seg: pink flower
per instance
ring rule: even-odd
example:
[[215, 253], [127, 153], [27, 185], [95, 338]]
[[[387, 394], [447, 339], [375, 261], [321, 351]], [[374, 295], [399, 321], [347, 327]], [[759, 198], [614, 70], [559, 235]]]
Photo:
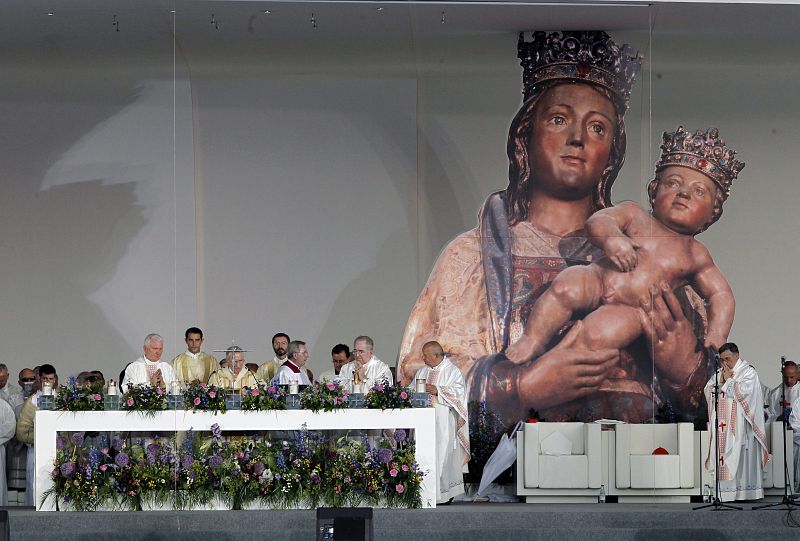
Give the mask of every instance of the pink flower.
[[100, 470], [102, 471], [106, 471], [108, 467], [106, 464], [104, 464], [100, 466]]
[[405, 464], [402, 465], [402, 470], [405, 472], [409, 471], [409, 466]]
[[102, 396], [99, 394], [95, 394], [91, 397], [96, 401], [100, 401], [102, 400]]
[[392, 468], [389, 472], [390, 476], [392, 477], [396, 477], [398, 474], [398, 470], [394, 468]]
[[204, 388], [208, 385], [205, 383], [201, 383], [198, 385], [202, 388]]
[[156, 387], [156, 394], [160, 396], [163, 395], [163, 389], [160, 387]]
[[349, 391], [345, 390], [342, 391], [343, 396], [348, 396], [350, 394]]
[[256, 388], [255, 388], [250, 391], [251, 396], [259, 396], [259, 390]]
[[126, 402], [126, 403], [128, 407], [132, 407], [134, 405], [134, 401], [133, 398], [128, 398]]
[[400, 397], [404, 400], [408, 398], [408, 396], [407, 392], [403, 391], [400, 393]]
[[201, 401], [199, 397], [195, 397], [193, 403], [194, 401], [194, 405], [200, 405]]
[[327, 386], [328, 390], [332, 391], [336, 389], [336, 385], [334, 383], [330, 382], [326, 384], [328, 385]]
[[398, 494], [402, 494], [405, 490], [405, 488], [403, 484], [397, 484], [395, 487], [395, 489]]
[[217, 394], [215, 391], [210, 391], [208, 394], [209, 397], [213, 399], [214, 398], [218, 395]]

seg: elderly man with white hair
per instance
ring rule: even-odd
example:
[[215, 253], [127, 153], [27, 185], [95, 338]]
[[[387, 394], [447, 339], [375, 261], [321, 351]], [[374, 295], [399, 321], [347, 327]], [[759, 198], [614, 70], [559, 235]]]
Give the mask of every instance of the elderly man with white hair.
[[8, 368], [5, 363], [0, 363], [0, 398], [4, 399], [13, 409], [22, 404], [24, 400], [23, 399], [21, 389], [15, 387], [10, 381], [9, 383], [10, 376]]
[[177, 378], [172, 366], [168, 363], [160, 360], [163, 352], [164, 340], [159, 334], [151, 333], [145, 337], [142, 356], [128, 366], [125, 371], [122, 383], [122, 389], [127, 390], [128, 385], [148, 384], [164, 388], [168, 388]]
[[[354, 338], [353, 353], [353, 360], [342, 366], [336, 379], [349, 392], [368, 392], [370, 388], [377, 384], [386, 381], [389, 385], [393, 385], [393, 377], [388, 365], [376, 357], [373, 352], [374, 342], [371, 337], [364, 335]], [[360, 391], [355, 386], [359, 386], [364, 389]]]

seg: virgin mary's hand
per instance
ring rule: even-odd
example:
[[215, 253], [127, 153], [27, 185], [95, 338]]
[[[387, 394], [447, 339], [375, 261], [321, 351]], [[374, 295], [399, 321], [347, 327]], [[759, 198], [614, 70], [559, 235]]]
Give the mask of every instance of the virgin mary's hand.
[[619, 351], [614, 349], [592, 350], [578, 349], [574, 347], [582, 328], [582, 322], [578, 321], [558, 345], [531, 363], [519, 367], [520, 375], [518, 380], [520, 399], [531, 407], [538, 409], [545, 409], [589, 395], [598, 390], [601, 384], [616, 372], [619, 359]]
[[698, 365], [702, 353], [691, 324], [684, 314], [681, 306], [673, 291], [666, 284], [661, 287], [651, 286], [651, 298], [642, 300], [639, 312], [643, 330], [652, 354], [655, 366], [661, 375], [674, 384], [684, 384]]

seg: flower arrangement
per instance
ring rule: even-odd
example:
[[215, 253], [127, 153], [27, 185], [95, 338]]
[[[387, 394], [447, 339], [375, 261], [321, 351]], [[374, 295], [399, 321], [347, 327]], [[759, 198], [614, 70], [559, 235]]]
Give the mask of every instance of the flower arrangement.
[[184, 393], [184, 406], [186, 410], [209, 411], [216, 413], [222, 413], [227, 410], [225, 398], [225, 391], [214, 385], [209, 385], [205, 383], [193, 383], [189, 385]]
[[375, 384], [369, 391], [365, 398], [367, 407], [371, 409], [403, 409], [408, 407], [412, 407], [411, 397], [411, 393], [407, 388], [399, 386], [392, 386], [385, 380]]
[[122, 396], [120, 402], [120, 409], [128, 411], [134, 411], [146, 414], [154, 415], [156, 411], [167, 410], [167, 398], [164, 389], [160, 387], [154, 387], [148, 384], [139, 384], [137, 385], [129, 385], [127, 389]]
[[107, 448], [99, 449], [93, 445], [85, 445], [85, 432], [75, 432], [66, 438], [61, 435], [57, 436], [57, 448], [54, 468], [51, 473], [52, 487], [43, 494], [42, 502], [54, 496], [57, 507], [60, 502], [64, 508], [79, 511], [93, 511], [106, 502], [113, 504], [116, 496], [112, 488], [111, 480], [114, 464]]
[[347, 398], [349, 393], [337, 382], [325, 382], [321, 383], [316, 383], [312, 386], [307, 387], [300, 395], [300, 400], [301, 406], [305, 409], [309, 409], [315, 412], [324, 411], [329, 412], [335, 409], [343, 408], [347, 407]]
[[67, 440], [60, 438], [55, 467], [52, 473], [53, 486], [44, 496], [53, 497], [67, 508], [82, 511], [97, 509], [100, 505], [126, 509], [158, 508], [198, 508], [217, 498], [230, 508], [241, 509], [254, 505], [277, 508], [309, 506], [383, 505], [393, 507], [420, 507], [422, 475], [414, 460], [414, 444], [407, 441], [405, 430], [396, 430], [392, 439], [383, 438], [377, 447], [371, 447], [368, 438], [334, 437], [325, 432], [309, 431], [304, 427], [288, 439], [274, 440], [257, 436], [224, 438], [219, 426], [214, 424], [210, 435], [188, 432], [177, 448], [174, 438], [141, 439], [131, 444], [118, 437], [106, 448], [98, 448], [84, 441], [84, 433], [75, 433]]
[[59, 386], [56, 394], [55, 401], [56, 409], [67, 411], [99, 411], [103, 409], [103, 396], [88, 386], [78, 386], [76, 378], [71, 376], [68, 381], [67, 385], [63, 385]]
[[286, 410], [286, 391], [281, 387], [274, 385], [267, 385], [259, 383], [256, 387], [243, 389], [242, 394], [242, 402], [241, 409], [246, 411], [279, 410]]

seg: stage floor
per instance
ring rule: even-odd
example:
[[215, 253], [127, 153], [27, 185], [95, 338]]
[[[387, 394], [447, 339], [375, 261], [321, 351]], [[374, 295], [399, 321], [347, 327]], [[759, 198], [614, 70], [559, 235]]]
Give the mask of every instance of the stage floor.
[[[606, 539], [623, 541], [700, 540], [750, 541], [768, 539], [800, 539], [800, 511], [751, 510], [754, 504], [741, 504], [742, 511], [692, 510], [692, 504], [516, 504], [466, 503], [439, 507], [434, 510], [398, 510], [374, 509], [374, 539], [382, 541], [406, 541], [420, 539], [452, 540], [601, 541]], [[75, 540], [210, 540], [242, 541], [252, 539], [307, 541], [315, 539], [316, 521], [314, 510], [229, 511], [94, 513], [40, 512], [8, 507], [11, 537], [15, 541], [37, 541], [42, 539]], [[799, 527], [790, 527], [794, 521]]]

